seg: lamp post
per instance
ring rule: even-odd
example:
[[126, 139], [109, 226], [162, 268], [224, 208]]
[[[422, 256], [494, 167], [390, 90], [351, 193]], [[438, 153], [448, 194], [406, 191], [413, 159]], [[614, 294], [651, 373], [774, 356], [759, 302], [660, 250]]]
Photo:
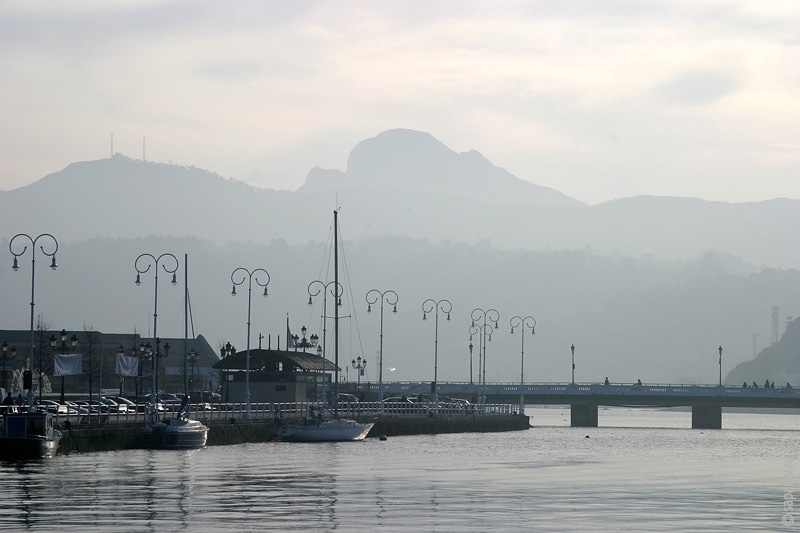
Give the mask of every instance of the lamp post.
[[[135, 268], [137, 272], [137, 276], [135, 282], [137, 286], [141, 285], [141, 275], [149, 271], [152, 265], [154, 268], [154, 298], [153, 331], [153, 338], [155, 345], [155, 352], [152, 358], [153, 362], [153, 376], [151, 388], [153, 405], [155, 414], [155, 408], [158, 404], [158, 360], [160, 340], [157, 335], [157, 327], [158, 283], [159, 265], [163, 258], [168, 264], [160, 264], [165, 272], [172, 275], [171, 285], [177, 285], [176, 272], [180, 266], [178, 260], [172, 253], [163, 253], [157, 257], [148, 253], [143, 253], [136, 258], [135, 263]], [[140, 268], [146, 264], [146, 268]]]
[[[325, 356], [326, 345], [327, 303], [327, 295], [329, 294], [335, 298], [335, 305], [341, 305], [341, 298], [343, 291], [343, 286], [336, 281], [330, 281], [326, 283], [320, 280], [315, 280], [310, 282], [307, 289], [309, 296], [308, 305], [313, 306], [313, 297], [323, 293], [323, 309], [322, 313], [323, 325], [323, 338], [321, 347], [318, 344], [318, 353], [323, 359], [323, 366], [322, 371], [324, 376], [326, 372], [326, 364], [327, 360]], [[323, 401], [325, 398], [324, 381], [322, 393]], [[334, 370], [338, 373], [338, 368]]]
[[427, 321], [427, 313], [434, 312], [435, 316], [435, 338], [434, 361], [434, 377], [432, 391], [434, 398], [434, 404], [438, 410], [438, 396], [437, 392], [438, 374], [438, 321], [439, 311], [447, 313], [447, 321], [450, 321], [450, 313], [452, 310], [452, 304], [448, 299], [436, 300], [429, 298], [422, 303], [423, 316], [422, 319]]
[[[235, 354], [236, 350], [234, 346], [233, 347], [229, 341], [221, 348], [221, 355], [223, 359], [227, 357]], [[225, 399], [226, 405], [229, 401], [229, 385], [228, 374], [227, 370], [224, 371], [225, 393]]]
[[[481, 354], [479, 346], [479, 365], [478, 369], [479, 381], [481, 385], [481, 393], [479, 399], [479, 403], [485, 403], [484, 387], [486, 386], [486, 350], [487, 334], [489, 342], [491, 339], [491, 335], [495, 329], [499, 327], [497, 323], [499, 319], [499, 313], [494, 309], [485, 310], [481, 308], [475, 308], [471, 314], [472, 322], [470, 328], [470, 332], [471, 336], [479, 331], [481, 332], [481, 336], [483, 348], [483, 369], [481, 378], [481, 367], [480, 358]], [[488, 322], [495, 322], [493, 326]]]
[[571, 349], [572, 359], [572, 380], [571, 382], [574, 386], [575, 382], [575, 364], [574, 360], [575, 346], [573, 343], [570, 348]]
[[719, 386], [722, 387], [722, 357], [723, 349], [721, 345], [718, 347], [719, 357]]
[[138, 380], [136, 393], [137, 408], [138, 406], [139, 398], [142, 394], [142, 370], [143, 366], [140, 362], [149, 362], [152, 356], [152, 351], [146, 350], [150, 343], [145, 344], [142, 340], [138, 347], [138, 353], [135, 345], [132, 351], [132, 356], [138, 356], [140, 363], [138, 366], [137, 374]]
[[[66, 346], [67, 333], [65, 329], [62, 329], [60, 333], [61, 343], [61, 354], [66, 355], [67, 344]], [[65, 383], [64, 376], [62, 373], [61, 378], [61, 384], [60, 403], [65, 405]], [[70, 340], [71, 346], [73, 349], [77, 346], [78, 340], [74, 333]], [[56, 338], [52, 334], [49, 340], [51, 348], [55, 351], [56, 345]]]
[[[236, 287], [243, 284], [246, 280], [248, 284], [247, 324], [246, 361], [245, 390], [246, 409], [245, 418], [249, 419], [251, 415], [250, 382], [250, 340], [251, 318], [251, 296], [253, 279], [260, 286], [264, 288], [263, 296], [268, 297], [267, 285], [271, 282], [269, 274], [264, 268], [258, 268], [252, 271], [242, 267], [238, 267], [231, 272], [231, 280], [233, 284], [231, 295], [236, 296]], [[262, 282], [259, 278], [260, 273], [266, 276], [266, 281]], [[237, 282], [237, 274], [242, 278]]]
[[371, 313], [371, 305], [376, 303], [380, 299], [380, 332], [379, 355], [379, 390], [378, 394], [379, 408], [379, 412], [383, 413], [383, 384], [382, 379], [383, 357], [383, 329], [384, 301], [393, 307], [393, 313], [397, 313], [397, 309], [396, 305], [398, 301], [398, 296], [396, 292], [392, 290], [387, 290], [382, 292], [376, 289], [371, 289], [366, 294], [366, 300], [368, 304], [367, 312]]
[[470, 342], [469, 346], [470, 358], [470, 385], [474, 384], [473, 383], [473, 347], [472, 338], [470, 334]]
[[[8, 355], [8, 344], [4, 341], [1, 346], [2, 346], [3, 358], [3, 373], [2, 371], [3, 388], [8, 392], [7, 375], [7, 368], [6, 364]], [[12, 345], [10, 352], [10, 357], [12, 361], [12, 368], [13, 366], [13, 361], [16, 355], [17, 351], [16, 347]]]
[[367, 365], [367, 359], [360, 356], [358, 356], [357, 359], [353, 359], [351, 362], [352, 368], [357, 369], [357, 392], [360, 388], [360, 379], [361, 375], [363, 375]]
[[524, 405], [525, 407], [523, 390], [524, 384], [524, 346], [525, 328], [531, 328], [531, 334], [535, 334], [535, 328], [536, 322], [534, 318], [530, 316], [527, 316], [523, 318], [517, 315], [510, 319], [511, 334], [514, 333], [515, 328], [522, 327], [521, 338], [521, 362], [520, 385], [520, 415], [524, 415]]
[[[30, 342], [29, 355], [27, 365], [27, 373], [23, 383], [23, 387], [27, 386], [28, 390], [27, 397], [29, 406], [33, 406], [33, 397], [31, 373], [33, 371], [34, 357], [34, 328], [35, 288], [35, 259], [37, 243], [40, 239], [44, 239], [48, 246], [46, 249], [44, 245], [39, 245], [40, 251], [46, 256], [51, 257], [50, 269], [57, 270], [57, 264], [55, 255], [58, 249], [58, 243], [54, 236], [48, 233], [40, 234], [34, 238], [25, 233], [21, 233], [14, 236], [9, 243], [9, 249], [14, 257], [12, 267], [14, 271], [19, 271], [18, 258], [26, 252], [28, 248], [28, 244], [22, 245], [22, 251], [15, 251], [14, 244], [17, 239], [30, 241], [31, 251], [31, 290], [30, 313]], [[41, 388], [41, 381], [39, 385]]]

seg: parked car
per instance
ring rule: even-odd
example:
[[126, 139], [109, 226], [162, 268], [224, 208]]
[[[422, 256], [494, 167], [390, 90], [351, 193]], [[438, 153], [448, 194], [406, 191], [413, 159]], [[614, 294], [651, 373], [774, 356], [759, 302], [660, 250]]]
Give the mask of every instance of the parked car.
[[68, 415], [85, 415], [89, 414], [89, 410], [85, 406], [79, 405], [75, 402], [69, 401], [64, 401], [68, 408]]
[[65, 404], [61, 404], [54, 400], [44, 399], [40, 401], [42, 402], [37, 401], [37, 405], [39, 408], [51, 413], [65, 415], [69, 414], [69, 407]]
[[[137, 407], [136, 403], [126, 398], [117, 396], [108, 396], [107, 398], [114, 401], [120, 406], [125, 405], [128, 413], [133, 413], [137, 411]], [[119, 412], [124, 412], [123, 410]]]

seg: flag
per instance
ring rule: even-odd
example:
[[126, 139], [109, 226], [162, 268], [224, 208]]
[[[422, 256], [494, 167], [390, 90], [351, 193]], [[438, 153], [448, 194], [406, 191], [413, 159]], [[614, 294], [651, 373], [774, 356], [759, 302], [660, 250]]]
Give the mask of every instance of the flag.
[[138, 369], [139, 359], [136, 357], [127, 356], [123, 354], [117, 354], [116, 361], [116, 374], [124, 376], [138, 376]]
[[54, 376], [62, 376], [82, 374], [82, 354], [69, 354], [65, 355], [54, 355]]

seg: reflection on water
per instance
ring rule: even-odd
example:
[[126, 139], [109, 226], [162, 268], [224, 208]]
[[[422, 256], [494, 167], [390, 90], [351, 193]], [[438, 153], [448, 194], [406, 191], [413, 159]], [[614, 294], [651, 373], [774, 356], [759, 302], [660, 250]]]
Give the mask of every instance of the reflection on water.
[[752, 429], [753, 415], [725, 415], [724, 424], [742, 428], [718, 431], [691, 430], [683, 425], [690, 414], [650, 410], [646, 417], [657, 429], [642, 427], [641, 411], [611, 410], [600, 412], [600, 423], [613, 427], [567, 428], [558, 409], [530, 409], [537, 427], [525, 432], [399, 437], [383, 442], [373, 439], [358, 443], [266, 443], [213, 447], [192, 451], [140, 450], [59, 456], [52, 460], [23, 463], [0, 463], [0, 529], [12, 531], [335, 531], [620, 531], [776, 531], [782, 528], [784, 488], [799, 485], [798, 423], [794, 416], [756, 415], [767, 430]]

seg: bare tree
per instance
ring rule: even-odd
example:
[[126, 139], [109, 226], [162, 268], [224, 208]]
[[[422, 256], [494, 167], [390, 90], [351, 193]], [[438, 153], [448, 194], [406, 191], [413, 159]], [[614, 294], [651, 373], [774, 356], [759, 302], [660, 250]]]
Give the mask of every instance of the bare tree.
[[99, 369], [95, 369], [94, 364], [93, 350], [95, 345], [99, 343], [99, 333], [93, 330], [93, 325], [84, 322], [83, 329], [83, 345], [85, 349], [85, 354], [87, 354], [88, 365], [84, 365], [84, 372], [87, 376], [89, 388], [89, 401], [91, 402], [93, 398], [93, 388], [94, 380], [99, 377]]

